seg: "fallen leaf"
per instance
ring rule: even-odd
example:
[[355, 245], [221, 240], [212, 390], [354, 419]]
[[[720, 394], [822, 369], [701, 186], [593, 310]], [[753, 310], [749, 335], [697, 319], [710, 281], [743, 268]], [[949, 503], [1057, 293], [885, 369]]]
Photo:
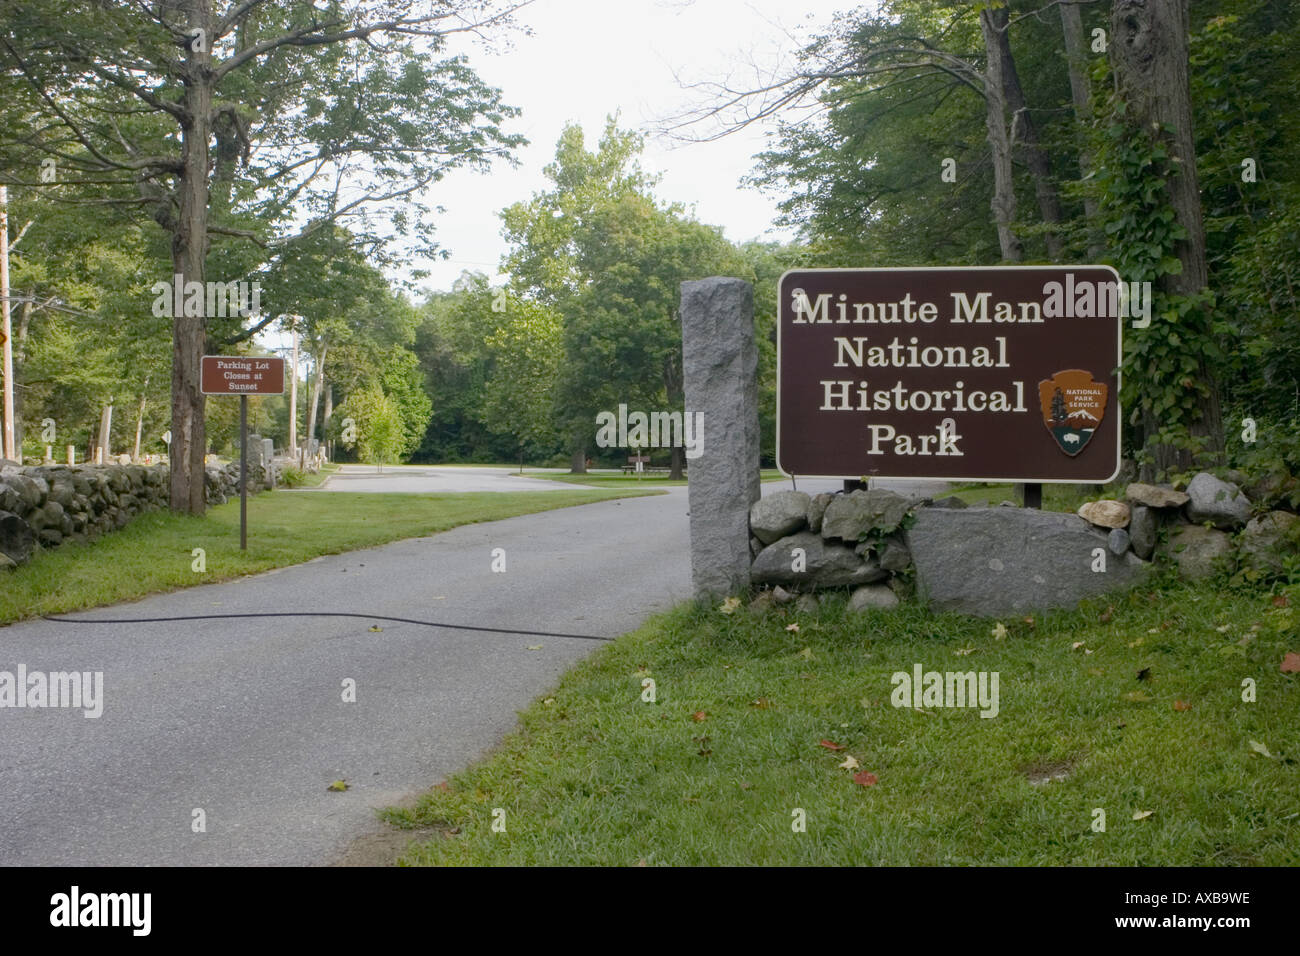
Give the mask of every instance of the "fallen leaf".
[[1147, 667], [1138, 671], [1135, 678], [1140, 681], [1149, 681], [1151, 676], [1151, 668]]
[[328, 791], [338, 792], [342, 792], [349, 789], [349, 784], [342, 780], [336, 780], [330, 784], [327, 788]]
[[1140, 646], [1144, 643], [1144, 638], [1139, 638], [1129, 643], [1128, 642], [1127, 647], [1131, 649]]
[[765, 697], [761, 697], [750, 702], [750, 706], [760, 709], [768, 709], [770, 706], [770, 700]]
[[788, 624], [785, 629], [789, 632], [799, 632], [799, 625], [796, 621], [795, 623]]
[[549, 706], [555, 703], [555, 698], [546, 698], [543, 702], [543, 706]]
[[878, 777], [870, 772], [864, 771], [857, 774], [852, 778], [854, 783], [866, 787], [874, 786], [878, 781]]
[[966, 656], [972, 653], [976, 650], [974, 647], [969, 648], [961, 649], [957, 649], [953, 652], [958, 656]]
[[537, 651], [542, 650], [544, 645], [540, 644], [536, 644], [538, 645], [533, 645], [527, 646], [527, 650], [533, 651]]
[[1262, 755], [1262, 756], [1271, 758], [1273, 756], [1265, 744], [1254, 740], [1249, 740], [1250, 749]]
[[718, 610], [725, 614], [731, 614], [740, 606], [741, 602], [739, 598], [735, 597], [726, 598]]
[[374, 632], [382, 632], [383, 628], [377, 625], [373, 625], [369, 627], [369, 631]]
[[644, 867], [649, 866], [645, 858], [640, 858], [635, 865], [637, 867]]
[[1180, 712], [1190, 711], [1191, 705], [1181, 700], [1175, 700], [1173, 704], [1173, 710]]
[[1287, 652], [1284, 656], [1283, 660], [1280, 666], [1281, 673], [1300, 673], [1300, 654], [1293, 652]]
[[1272, 598], [1272, 605], [1275, 607], [1287, 607], [1289, 604], [1289, 599], [1287, 595], [1277, 595]]
[[738, 784], [742, 790], [748, 790], [752, 789], [753, 785], [751, 782], [743, 781]]
[[1138, 690], [1130, 692], [1124, 695], [1124, 698], [1129, 701], [1136, 702], [1146, 702], [1151, 700], [1152, 698], [1143, 691]]
[[691, 714], [692, 720], [696, 722], [702, 722], [707, 719], [707, 713], [703, 711], [697, 711]]
[[837, 751], [845, 749], [844, 746], [827, 739], [820, 740], [818, 745], [832, 751]]
[[813, 653], [810, 647], [806, 647], [799, 652], [798, 651], [798, 656], [811, 660], [813, 657]]
[[845, 761], [837, 765], [840, 768], [848, 770], [858, 769], [860, 765], [858, 761], [851, 755], [846, 755]]
[[1007, 629], [1002, 622], [998, 622], [991, 631], [991, 636], [998, 640], [1001, 640], [1007, 637], [1008, 633]]
[[1108, 623], [1112, 618], [1114, 610], [1114, 606], [1109, 606], [1099, 619], [1101, 623]]
[[1079, 641], [1072, 643], [1071, 648], [1073, 650], [1078, 650], [1084, 646], [1084, 641]]
[[1155, 811], [1151, 810], [1138, 810], [1134, 812], [1132, 819], [1136, 821], [1145, 819], [1153, 815]]
[[1218, 633], [1224, 633], [1231, 629], [1231, 624], [1224, 624], [1215, 628]]
[[1029, 628], [1033, 629], [1035, 626], [1035, 619], [1031, 616], [1027, 616], [1022, 620]]

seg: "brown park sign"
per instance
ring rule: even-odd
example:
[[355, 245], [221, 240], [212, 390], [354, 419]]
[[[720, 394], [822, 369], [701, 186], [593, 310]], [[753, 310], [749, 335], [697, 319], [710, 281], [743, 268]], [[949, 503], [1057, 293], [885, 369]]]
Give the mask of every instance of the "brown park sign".
[[778, 291], [777, 465], [785, 475], [843, 478], [876, 477], [950, 479], [986, 481], [1104, 483], [1116, 477], [1120, 464], [1119, 376], [1123, 295], [1118, 274], [1108, 266], [1000, 267], [792, 270], [781, 276]]
[[265, 395], [280, 394], [284, 393], [285, 369], [285, 359], [276, 357], [250, 356], [203, 356], [201, 367], [201, 393], [208, 395]]

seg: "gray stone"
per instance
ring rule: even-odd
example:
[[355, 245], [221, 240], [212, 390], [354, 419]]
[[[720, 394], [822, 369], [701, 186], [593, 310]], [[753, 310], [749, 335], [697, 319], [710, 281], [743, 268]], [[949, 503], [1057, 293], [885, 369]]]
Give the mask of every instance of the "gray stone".
[[816, 533], [821, 533], [825, 510], [835, 496], [830, 493], [819, 493], [810, 499], [807, 515], [808, 529]]
[[1244, 561], [1249, 567], [1272, 574], [1281, 574], [1284, 569], [1283, 555], [1295, 555], [1300, 544], [1300, 518], [1287, 512], [1273, 511], [1250, 520], [1241, 534], [1239, 549]]
[[783, 490], [764, 496], [751, 506], [749, 516], [749, 525], [751, 533], [766, 545], [804, 528], [811, 499], [808, 493], [790, 490]]
[[40, 545], [47, 547], [56, 547], [62, 542], [63, 536], [60, 530], [51, 527], [41, 528], [37, 535]]
[[[839, 587], [873, 582], [888, 576], [875, 562], [865, 562], [848, 547], [830, 542], [811, 532], [804, 531], [781, 539], [767, 547], [754, 562], [751, 573], [753, 582], [763, 584], [779, 584], [804, 588], [821, 587]], [[793, 552], [797, 547], [804, 550], [805, 571], [794, 571], [795, 558]]]
[[1130, 536], [1132, 549], [1137, 556], [1144, 560], [1149, 560], [1153, 554], [1156, 541], [1156, 513], [1152, 508], [1140, 505], [1133, 507], [1128, 531]]
[[1130, 520], [1130, 509], [1125, 503], [1110, 499], [1105, 499], [1096, 501], [1086, 502], [1078, 508], [1077, 514], [1094, 525], [1108, 529], [1123, 528], [1127, 526]]
[[816, 613], [819, 608], [819, 602], [817, 596], [813, 594], [800, 594], [796, 601], [796, 610], [800, 613]]
[[791, 593], [778, 585], [772, 589], [772, 599], [776, 604], [781, 605], [789, 603], [794, 597]]
[[1030, 509], [970, 508], [963, 510], [922, 509], [904, 536], [912, 555], [920, 598], [934, 610], [952, 610], [983, 617], [995, 617], [1032, 610], [1075, 607], [1082, 599], [1139, 583], [1147, 566], [1133, 555], [1108, 561], [1105, 572], [1092, 572], [1094, 549], [1106, 546], [1106, 537], [1078, 516]]
[[1232, 553], [1231, 538], [1226, 532], [1198, 525], [1179, 525], [1170, 533], [1169, 550], [1178, 567], [1179, 576], [1187, 580], [1199, 580], [1211, 577], [1218, 571], [1221, 561]]
[[896, 529], [908, 512], [907, 500], [901, 496], [885, 489], [870, 489], [837, 496], [826, 508], [821, 531], [822, 536], [856, 542], [871, 532], [890, 532]]
[[1121, 557], [1129, 550], [1131, 542], [1131, 537], [1129, 532], [1122, 528], [1111, 529], [1107, 539], [1107, 547], [1114, 556]]
[[898, 606], [899, 600], [897, 596], [886, 584], [873, 584], [857, 588], [852, 594], [847, 605], [847, 610], [851, 612], [859, 612], [874, 609], [890, 609]]
[[911, 565], [911, 554], [906, 545], [900, 537], [891, 536], [886, 542], [879, 556], [879, 562], [882, 569], [892, 572], [901, 572]]
[[1189, 496], [1185, 493], [1174, 490], [1171, 486], [1165, 485], [1158, 486], [1142, 483], [1131, 483], [1126, 487], [1125, 496], [1130, 502], [1154, 508], [1178, 508], [1189, 502]]
[[757, 351], [754, 336], [752, 285], [740, 279], [714, 277], [681, 283], [681, 310], [685, 408], [701, 416], [706, 437], [702, 454], [691, 462], [688, 477], [688, 506], [690, 515], [692, 583], [696, 597], [707, 598], [740, 594], [750, 585], [749, 509], [760, 498]]
[[1244, 525], [1250, 517], [1251, 503], [1235, 484], [1225, 482], [1206, 472], [1200, 472], [1192, 479], [1187, 490], [1190, 499], [1186, 506], [1188, 518], [1195, 523], [1209, 521], [1217, 528], [1223, 530], [1234, 530]]
[[0, 512], [0, 551], [16, 563], [22, 563], [28, 559], [36, 543], [35, 535], [30, 525], [18, 515], [8, 512]]
[[756, 537], [751, 536], [749, 541], [751, 557], [756, 557], [763, 549], [764, 543]]
[[955, 496], [949, 496], [941, 498], [935, 499], [931, 502], [930, 507], [945, 509], [963, 509], [968, 507], [967, 503], [962, 498]]

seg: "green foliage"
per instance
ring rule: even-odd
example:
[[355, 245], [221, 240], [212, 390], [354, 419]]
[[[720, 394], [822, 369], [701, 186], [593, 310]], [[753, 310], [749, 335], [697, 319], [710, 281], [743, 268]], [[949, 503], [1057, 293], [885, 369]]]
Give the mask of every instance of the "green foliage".
[[[400, 459], [404, 446], [403, 421], [400, 409], [377, 385], [353, 391], [336, 410], [333, 426], [340, 430], [337, 438], [346, 448], [355, 450], [358, 461], [377, 464], [395, 463]], [[352, 418], [356, 431], [355, 442], [347, 442], [341, 435], [342, 420]]]

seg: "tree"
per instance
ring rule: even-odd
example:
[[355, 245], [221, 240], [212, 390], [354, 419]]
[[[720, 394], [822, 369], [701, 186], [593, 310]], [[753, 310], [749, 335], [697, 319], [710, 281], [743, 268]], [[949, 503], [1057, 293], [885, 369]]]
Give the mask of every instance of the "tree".
[[[269, 246], [272, 252], [290, 243], [295, 234], [282, 232], [295, 212], [309, 220], [308, 230], [369, 211], [431, 247], [427, 211], [414, 197], [448, 170], [505, 154], [521, 140], [501, 133], [500, 123], [513, 112], [457, 57], [434, 60], [449, 34], [501, 27], [520, 5], [466, 0], [326, 0], [193, 0], [120, 6], [44, 0], [0, 0], [0, 61], [7, 76], [24, 79], [26, 95], [19, 107], [37, 120], [28, 132], [0, 145], [13, 168], [35, 169], [41, 156], [58, 159], [63, 183], [82, 189], [88, 200], [133, 207], [148, 213], [171, 238], [171, 272], [183, 283], [204, 282], [212, 236], [236, 236]], [[203, 314], [173, 317], [171, 507], [197, 514], [204, 510], [204, 402], [199, 390], [199, 362], [212, 330]], [[221, 341], [227, 345], [250, 337], [274, 315], [240, 331], [238, 322]], [[382, 246], [376, 224], [367, 238]]]
[[526, 451], [531, 448], [554, 446], [556, 439], [553, 412], [555, 391], [562, 358], [560, 316], [553, 310], [537, 303], [512, 297], [506, 301], [498, 326], [484, 341], [494, 356], [493, 370], [485, 389], [484, 422], [492, 431], [512, 437], [517, 445], [521, 474]]

